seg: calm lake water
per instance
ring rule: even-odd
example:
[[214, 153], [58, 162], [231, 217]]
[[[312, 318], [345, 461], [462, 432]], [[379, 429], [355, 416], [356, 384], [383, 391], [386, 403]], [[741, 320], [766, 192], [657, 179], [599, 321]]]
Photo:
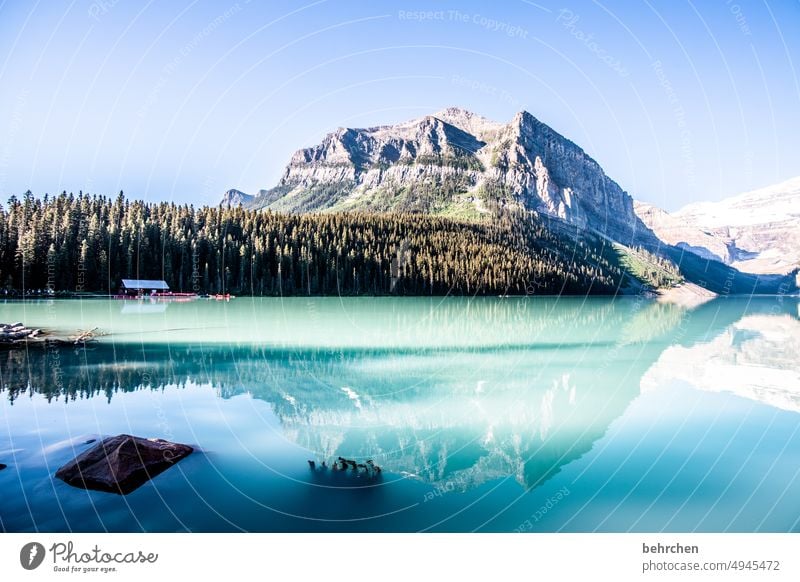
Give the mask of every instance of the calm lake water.
[[[0, 351], [0, 461], [9, 467], [0, 472], [0, 531], [21, 531], [800, 531], [800, 317], [796, 298], [717, 299], [693, 310], [638, 299], [490, 298], [238, 298], [229, 302], [199, 300], [185, 303], [85, 300], [0, 303], [0, 321], [72, 332], [96, 327], [109, 334], [86, 348], [35, 348]], [[194, 445], [198, 451], [128, 496], [79, 490], [52, 477], [57, 468], [88, 447], [86, 440], [121, 433], [163, 438]], [[330, 461], [339, 455], [383, 466], [380, 480], [308, 468], [307, 460]]]

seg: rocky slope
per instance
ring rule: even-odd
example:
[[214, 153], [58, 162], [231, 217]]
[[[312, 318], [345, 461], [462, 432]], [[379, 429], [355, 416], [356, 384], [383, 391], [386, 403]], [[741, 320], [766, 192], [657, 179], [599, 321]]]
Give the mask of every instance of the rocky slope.
[[800, 266], [800, 176], [779, 184], [742, 194], [717, 202], [707, 202], [691, 204], [672, 214], [650, 205], [637, 203], [635, 208], [639, 218], [663, 240], [670, 244], [685, 248], [701, 256], [721, 261], [744, 272], [763, 274], [785, 274]]
[[292, 157], [277, 186], [252, 197], [226, 195], [225, 203], [238, 203], [250, 208], [266, 208], [294, 212], [340, 210], [395, 211], [420, 211], [451, 215], [479, 215], [496, 206], [521, 207], [555, 217], [582, 228], [590, 228], [628, 245], [650, 235], [635, 213], [632, 198], [604, 173], [599, 164], [575, 144], [526, 112], [520, 112], [508, 123], [496, 123], [462, 109], [450, 108], [440, 112], [395, 125], [361, 129], [341, 128], [327, 135], [319, 145], [297, 151]]
[[637, 215], [647, 227], [651, 229], [661, 240], [671, 245], [693, 252], [701, 257], [729, 264], [732, 262], [732, 253], [726, 241], [695, 226], [691, 226], [677, 217], [656, 206], [643, 202], [635, 201], [634, 208]]

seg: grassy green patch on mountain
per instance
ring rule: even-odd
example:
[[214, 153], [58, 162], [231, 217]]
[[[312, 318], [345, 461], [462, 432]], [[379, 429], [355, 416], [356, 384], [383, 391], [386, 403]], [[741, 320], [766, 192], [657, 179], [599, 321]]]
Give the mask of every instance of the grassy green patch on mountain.
[[678, 266], [668, 259], [661, 257], [650, 252], [641, 247], [631, 248], [614, 242], [613, 247], [619, 254], [621, 263], [628, 273], [645, 285], [654, 289], [677, 286], [684, 281]]

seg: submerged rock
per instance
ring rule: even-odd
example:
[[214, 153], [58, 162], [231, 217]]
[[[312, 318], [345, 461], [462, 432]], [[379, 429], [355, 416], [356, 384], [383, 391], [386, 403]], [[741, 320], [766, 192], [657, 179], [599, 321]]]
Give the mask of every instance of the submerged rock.
[[193, 452], [192, 447], [159, 439], [147, 439], [124, 434], [107, 438], [58, 469], [54, 476], [75, 487], [127, 495]]

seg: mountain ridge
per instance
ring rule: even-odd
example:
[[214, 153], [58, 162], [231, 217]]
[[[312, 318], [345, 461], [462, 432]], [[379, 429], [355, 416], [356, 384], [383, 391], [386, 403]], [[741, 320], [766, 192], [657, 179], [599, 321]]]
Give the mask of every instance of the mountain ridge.
[[690, 251], [701, 256], [719, 261], [743, 271], [759, 274], [787, 274], [800, 267], [800, 176], [766, 187], [748, 191], [716, 202], [695, 202], [671, 213], [645, 203], [636, 203], [635, 208], [638, 216], [658, 237], [668, 243]]
[[480, 216], [499, 206], [537, 211], [585, 228], [592, 228], [617, 241], [629, 244], [650, 234], [635, 214], [632, 199], [583, 149], [526, 111], [518, 112], [509, 123], [495, 122], [464, 109], [451, 107], [438, 112], [393, 125], [382, 125], [365, 128], [340, 128], [326, 135], [318, 145], [297, 150], [288, 163], [277, 185], [241, 202], [244, 207], [255, 209], [267, 208], [291, 212], [351, 210], [446, 212], [456, 206]]

